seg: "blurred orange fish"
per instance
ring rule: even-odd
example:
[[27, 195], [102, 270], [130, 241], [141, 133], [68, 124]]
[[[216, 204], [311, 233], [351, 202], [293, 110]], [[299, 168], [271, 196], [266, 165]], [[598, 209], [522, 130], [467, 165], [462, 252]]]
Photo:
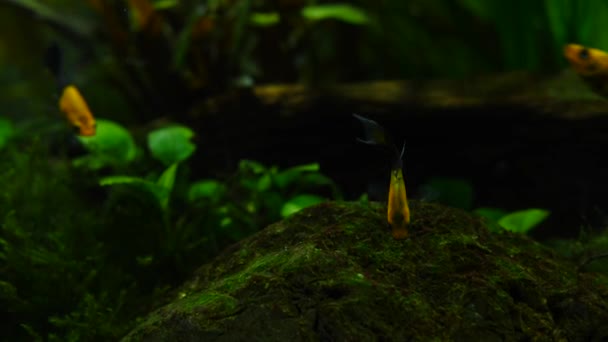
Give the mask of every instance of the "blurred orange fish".
[[82, 136], [94, 136], [96, 133], [96, 122], [85, 100], [75, 85], [67, 85], [64, 89], [61, 97], [59, 101], [59, 109], [65, 114], [68, 121], [78, 129], [78, 134]]
[[590, 48], [576, 44], [569, 44], [564, 47], [564, 55], [578, 75], [590, 86], [593, 91], [602, 96], [608, 97], [608, 53], [598, 49]]

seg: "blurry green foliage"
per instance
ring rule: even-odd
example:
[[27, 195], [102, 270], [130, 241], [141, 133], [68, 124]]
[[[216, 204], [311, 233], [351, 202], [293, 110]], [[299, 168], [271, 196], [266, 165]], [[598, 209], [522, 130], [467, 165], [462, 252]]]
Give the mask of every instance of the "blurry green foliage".
[[304, 194], [306, 195], [298, 195], [290, 199], [282, 206], [281, 211], [281, 216], [286, 217], [295, 213], [305, 208], [326, 201], [323, 197], [312, 195]]
[[494, 231], [506, 230], [517, 233], [527, 233], [546, 219], [550, 214], [548, 210], [533, 208], [508, 213], [502, 209], [492, 208], [479, 208], [473, 211], [474, 213], [487, 219], [489, 228]]
[[510, 213], [504, 216], [499, 219], [498, 224], [505, 229], [513, 232], [520, 233], [526, 233], [533, 228], [543, 221], [549, 216], [550, 212], [546, 210], [533, 208], [531, 209], [522, 210]]
[[169, 198], [175, 182], [176, 173], [178, 164], [174, 163], [166, 169], [156, 181], [151, 181], [137, 177], [125, 176], [111, 176], [102, 178], [99, 182], [101, 186], [124, 185], [131, 187], [137, 191], [142, 191], [152, 196], [158, 205], [159, 209], [164, 213], [168, 210], [169, 204]]
[[[188, 195], [189, 201], [201, 210], [208, 213], [207, 215], [221, 230], [217, 233], [219, 238], [225, 236], [233, 240], [238, 240], [255, 231], [258, 227], [267, 225], [311, 205], [322, 202], [328, 197], [341, 200], [341, 195], [333, 181], [321, 174], [318, 164], [309, 164], [297, 166], [280, 171], [277, 167], [267, 167], [257, 162], [249, 160], [242, 160], [239, 165], [239, 170], [232, 180], [225, 183], [216, 180], [206, 179], [191, 184]], [[324, 196], [313, 194], [322, 191]]]
[[189, 140], [194, 136], [194, 132], [187, 127], [176, 125], [156, 130], [152, 132], [148, 135], [148, 146], [154, 158], [158, 159], [166, 166], [178, 163], [189, 158], [194, 152], [196, 148], [194, 144]]
[[271, 26], [280, 23], [280, 14], [276, 12], [254, 12], [251, 16], [251, 23], [256, 26], [266, 27], [267, 26]]
[[0, 118], [0, 149], [4, 147], [7, 143], [9, 139], [13, 136], [15, 130], [12, 121], [9, 120], [4, 118]]
[[[131, 286], [133, 279], [106, 259], [101, 232], [104, 226], [104, 216], [100, 215], [98, 205], [92, 205], [77, 188], [75, 181], [77, 177], [65, 162], [58, 163], [47, 154], [46, 142], [35, 140], [18, 150], [10, 144], [0, 152], [0, 186], [3, 190], [0, 199], [0, 305], [3, 309], [0, 313], [0, 318], [3, 322], [2, 339], [17, 341], [22, 340], [74, 341], [79, 340], [115, 340], [131, 325], [122, 319], [125, 313], [121, 304], [121, 294]], [[123, 295], [124, 303], [134, 304], [130, 299]]]
[[[527, 209], [508, 213], [504, 209], [483, 207], [472, 210], [472, 212], [487, 219], [488, 228], [493, 231], [507, 230], [519, 233], [526, 233], [535, 227], [547, 218], [550, 213], [543, 209]], [[473, 188], [470, 182], [461, 179], [445, 178], [433, 178], [421, 186], [421, 191], [425, 200], [436, 201], [449, 206], [466, 210], [471, 210], [473, 205]]]
[[108, 166], [113, 166], [124, 165], [134, 160], [137, 154], [137, 148], [129, 131], [118, 123], [109, 120], [97, 119], [97, 130], [95, 135], [90, 137], [82, 136], [78, 136], [80, 141], [90, 153], [73, 161], [74, 166], [80, 166], [95, 170]]
[[332, 3], [328, 4], [309, 5], [303, 8], [301, 12], [303, 17], [309, 20], [320, 20], [333, 19], [342, 21], [347, 23], [359, 25], [368, 23], [369, 19], [365, 11], [352, 5], [345, 3]]
[[[297, 210], [330, 197], [341, 198], [335, 183], [320, 173], [318, 164], [306, 164], [283, 170], [251, 161], [243, 161], [234, 175], [226, 180], [207, 179], [189, 183], [186, 162], [193, 150], [188, 139], [192, 134], [186, 127], [170, 126], [152, 131], [149, 136], [150, 157], [174, 162], [159, 174], [154, 170], [143, 176], [109, 176], [100, 178], [99, 184], [113, 186], [91, 198], [85, 192], [99, 192], [100, 188], [83, 188], [83, 176], [89, 178], [106, 172], [72, 167], [68, 160], [49, 157], [46, 143], [39, 142], [28, 144], [31, 140], [24, 136], [18, 147], [10, 143], [0, 151], [0, 186], [4, 189], [0, 201], [0, 304], [5, 310], [0, 315], [4, 325], [3, 335], [13, 340], [79, 341], [84, 340], [116, 340], [130, 328], [135, 317], [148, 309], [171, 286], [182, 281], [194, 269], [230, 244]], [[127, 131], [117, 124], [101, 120], [96, 143], [86, 139], [92, 157], [104, 151], [104, 160], [130, 156], [119, 149], [133, 150], [132, 139]], [[174, 154], [172, 160], [167, 151]]]

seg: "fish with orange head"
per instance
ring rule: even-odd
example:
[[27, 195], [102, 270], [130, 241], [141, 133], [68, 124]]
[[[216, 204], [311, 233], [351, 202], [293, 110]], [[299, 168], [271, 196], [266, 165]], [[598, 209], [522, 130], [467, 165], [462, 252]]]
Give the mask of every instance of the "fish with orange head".
[[594, 92], [604, 97], [608, 97], [608, 53], [598, 49], [576, 44], [569, 44], [564, 47], [564, 55], [574, 70], [590, 87]]
[[355, 114], [352, 115], [364, 124], [366, 138], [357, 140], [370, 145], [378, 146], [389, 150], [393, 156], [389, 189], [387, 211], [387, 220], [392, 229], [392, 236], [396, 239], [404, 239], [409, 236], [408, 227], [410, 223], [410, 214], [402, 168], [403, 164], [402, 159], [405, 145], [399, 152], [396, 146], [390, 142], [389, 138], [383, 127], [374, 121]]

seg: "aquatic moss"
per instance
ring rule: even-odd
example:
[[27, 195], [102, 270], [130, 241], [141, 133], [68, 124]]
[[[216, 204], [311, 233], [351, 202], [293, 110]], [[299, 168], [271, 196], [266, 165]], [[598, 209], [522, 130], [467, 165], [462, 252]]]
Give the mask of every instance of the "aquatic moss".
[[[253, 339], [271, 341], [288, 339], [293, 341], [373, 339], [382, 336], [396, 340], [486, 340], [557, 339], [580, 340], [583, 336], [608, 337], [603, 324], [608, 318], [608, 289], [605, 275], [577, 274], [575, 265], [556, 257], [551, 250], [523, 236], [507, 232], [491, 233], [480, 220], [462, 211], [433, 204], [411, 201], [411, 211], [416, 214], [410, 227], [411, 239], [394, 240], [386, 223], [385, 206], [380, 204], [328, 203], [309, 208], [240, 242], [197, 271], [194, 277], [179, 290], [189, 296], [223, 295], [235, 300], [236, 305], [226, 318], [205, 314], [202, 305], [195, 315], [185, 314], [179, 300], [170, 303], [150, 315], [157, 318], [153, 330], [142, 324], [123, 340], [136, 341], [159, 336], [166, 338], [206, 336], [208, 340]], [[187, 310], [195, 310], [196, 302], [189, 302]], [[577, 318], [583, 312], [585, 319]]]

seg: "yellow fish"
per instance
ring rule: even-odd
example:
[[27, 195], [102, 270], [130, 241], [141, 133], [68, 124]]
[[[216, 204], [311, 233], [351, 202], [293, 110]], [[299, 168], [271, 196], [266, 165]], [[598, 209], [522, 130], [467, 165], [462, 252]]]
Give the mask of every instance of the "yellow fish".
[[96, 122], [85, 100], [75, 85], [67, 85], [64, 89], [61, 97], [59, 101], [59, 109], [65, 114], [68, 121], [78, 129], [78, 134], [82, 136], [94, 136], [96, 132]]
[[598, 49], [590, 48], [576, 44], [569, 44], [564, 47], [564, 55], [572, 67], [576, 72], [591, 88], [596, 93], [603, 96], [608, 97], [608, 53]]
[[402, 170], [402, 158], [404, 151], [403, 147], [400, 154], [394, 144], [390, 143], [387, 135], [382, 127], [376, 122], [355, 114], [352, 115], [364, 124], [366, 140], [358, 139], [361, 142], [371, 145], [379, 146], [391, 150], [393, 154], [393, 161], [391, 169], [391, 178], [389, 188], [387, 218], [388, 222], [392, 228], [392, 236], [396, 239], [403, 239], [409, 236], [408, 228], [410, 221], [410, 212], [407, 200], [406, 190]]

